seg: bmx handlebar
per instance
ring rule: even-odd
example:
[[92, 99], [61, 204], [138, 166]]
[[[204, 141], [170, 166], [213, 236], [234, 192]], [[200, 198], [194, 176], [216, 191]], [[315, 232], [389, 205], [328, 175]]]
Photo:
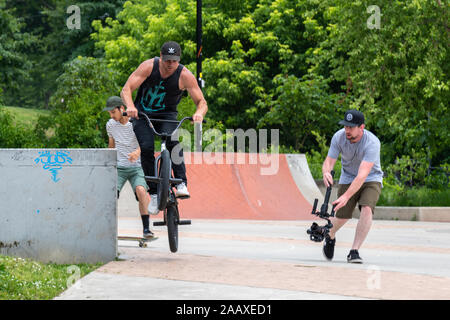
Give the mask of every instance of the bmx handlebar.
[[[156, 135], [161, 136], [171, 136], [182, 124], [185, 120], [193, 121], [193, 117], [185, 117], [180, 120], [181, 121], [176, 120], [162, 119], [153, 119], [149, 118], [146, 114], [142, 112], [138, 112], [139, 117], [140, 116], [144, 116], [146, 119], [150, 127]], [[178, 124], [174, 130], [170, 134], [166, 133], [161, 133], [157, 132], [152, 124], [152, 121], [166, 122], [169, 123], [176, 123]], [[123, 116], [127, 116], [127, 112], [123, 112]], [[205, 121], [203, 118], [202, 123], [206, 123], [206, 119]]]

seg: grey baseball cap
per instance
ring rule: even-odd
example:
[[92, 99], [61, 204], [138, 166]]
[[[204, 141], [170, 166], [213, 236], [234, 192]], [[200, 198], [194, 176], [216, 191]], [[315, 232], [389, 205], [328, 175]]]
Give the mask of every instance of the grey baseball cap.
[[124, 104], [121, 98], [117, 96], [112, 96], [107, 99], [106, 106], [103, 110], [104, 111], [111, 111], [115, 108], [117, 107], [124, 106]]

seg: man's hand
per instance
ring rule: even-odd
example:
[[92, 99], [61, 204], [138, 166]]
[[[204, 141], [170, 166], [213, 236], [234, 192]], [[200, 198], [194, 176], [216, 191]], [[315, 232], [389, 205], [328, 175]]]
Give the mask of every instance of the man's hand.
[[133, 106], [128, 106], [126, 112], [127, 112], [127, 116], [130, 117], [139, 119], [138, 114], [138, 110]]
[[327, 172], [323, 173], [323, 180], [325, 187], [327, 187], [328, 189], [328, 187], [333, 185], [333, 178], [330, 172]]
[[192, 117], [194, 122], [200, 122], [200, 124], [203, 120], [204, 119], [202, 114], [198, 112], [196, 112]]
[[339, 211], [338, 210], [346, 205], [349, 199], [344, 193], [343, 195], [333, 202], [332, 205], [336, 205], [335, 208], [335, 212]]
[[327, 188], [331, 185], [333, 185], [333, 177], [332, 177], [330, 172], [333, 170], [335, 163], [337, 159], [332, 158], [328, 156], [327, 156], [322, 166], [323, 180], [325, 187], [327, 187]]

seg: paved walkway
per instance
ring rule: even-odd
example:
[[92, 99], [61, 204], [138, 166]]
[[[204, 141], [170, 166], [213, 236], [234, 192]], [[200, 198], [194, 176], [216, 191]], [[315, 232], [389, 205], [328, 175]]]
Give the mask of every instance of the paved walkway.
[[[179, 250], [176, 254], [169, 251], [165, 227], [153, 227], [158, 239], [148, 244], [148, 248], [139, 248], [136, 242], [118, 241], [119, 261], [110, 262], [81, 279], [56, 299], [144, 299], [185, 300], [260, 299], [264, 300], [315, 299], [450, 299], [450, 223], [387, 221], [375, 220], [360, 254], [364, 261], [362, 265], [347, 264], [346, 257], [352, 243], [357, 220], [353, 219], [338, 232], [334, 261], [328, 263], [322, 255], [321, 244], [310, 241], [306, 233], [312, 221], [194, 220], [190, 226], [180, 226]], [[120, 217], [119, 222], [119, 234], [139, 234], [141, 229], [140, 218]]]

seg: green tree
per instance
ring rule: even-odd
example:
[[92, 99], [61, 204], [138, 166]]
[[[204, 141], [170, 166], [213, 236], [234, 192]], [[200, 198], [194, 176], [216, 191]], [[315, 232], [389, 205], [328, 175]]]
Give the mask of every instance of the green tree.
[[290, 146], [301, 152], [306, 152], [310, 150], [317, 149], [317, 145], [314, 135], [315, 131], [323, 137], [331, 137], [335, 131], [336, 124], [340, 118], [336, 101], [339, 96], [329, 94], [330, 89], [325, 79], [320, 76], [307, 75], [300, 79], [294, 76], [278, 76], [273, 80], [276, 87], [274, 94], [274, 99], [268, 102], [270, 109], [260, 120], [259, 126], [273, 127], [279, 128], [281, 138], [285, 145]]
[[[48, 107], [49, 98], [56, 90], [55, 81], [63, 72], [63, 64], [79, 56], [90, 56], [101, 57], [104, 53], [94, 48], [94, 41], [89, 37], [93, 30], [91, 24], [95, 20], [103, 21], [108, 17], [114, 17], [122, 8], [124, 0], [102, 1], [89, 1], [83, 0], [75, 2], [67, 0], [45, 0], [28, 1], [2, 0], [6, 5], [6, 9], [10, 11], [13, 16], [21, 21], [21, 35], [33, 34], [32, 45], [21, 48], [18, 44], [15, 48], [17, 57], [23, 56], [26, 63], [26, 78], [22, 79], [20, 93], [9, 88], [5, 96], [6, 104], [29, 107]], [[66, 23], [73, 13], [66, 10], [72, 5], [76, 5], [80, 10], [80, 20], [81, 24], [79, 29], [69, 29]]]
[[[304, 0], [292, 1], [246, 0], [248, 1], [204, 1], [203, 16], [203, 77], [206, 82], [204, 93], [210, 107], [208, 117], [221, 121], [228, 127], [254, 128], [269, 109], [278, 84], [272, 81], [279, 75], [294, 75], [300, 78], [307, 73], [306, 51], [318, 41], [312, 37], [304, 37], [303, 32], [315, 27], [309, 16], [309, 10], [318, 6], [316, 1], [312, 2]], [[195, 70], [196, 47], [195, 42], [195, 30], [196, 0], [175, 0], [157, 1], [143, 0], [135, 3], [129, 2], [125, 3], [123, 11], [117, 16], [117, 20], [106, 19], [107, 26], [102, 26], [100, 22], [93, 22], [97, 32], [92, 35], [98, 46], [104, 50], [108, 65], [121, 73], [121, 83], [125, 82], [130, 73], [144, 60], [158, 55], [161, 44], [169, 39], [178, 41], [183, 49], [182, 62], [191, 70]]]
[[[51, 112], [50, 116], [41, 116], [36, 127], [36, 135], [41, 141], [45, 141], [45, 147], [70, 148], [94, 148], [107, 146], [107, 139], [105, 127], [106, 122], [109, 118], [109, 114], [102, 111], [109, 96], [119, 94], [119, 88], [116, 84], [117, 74], [106, 67], [104, 60], [93, 58], [78, 57], [64, 66], [64, 72], [57, 80], [58, 86], [56, 91], [50, 100]], [[49, 135], [49, 131], [54, 133]]]
[[449, 100], [449, 69], [448, 38], [449, 4], [443, 1], [376, 1], [381, 14], [379, 28], [368, 28], [368, 21], [374, 13], [367, 10], [373, 2], [365, 1], [323, 0], [321, 5], [328, 18], [327, 35], [321, 43], [316, 55], [311, 55], [310, 60], [314, 66], [312, 70], [341, 85], [337, 92], [345, 92], [348, 105], [362, 110], [366, 114], [369, 128], [383, 140], [384, 159], [389, 162], [393, 162], [397, 155], [410, 155], [421, 150], [427, 155], [428, 163], [438, 163], [449, 159], [450, 118], [448, 110]]
[[[367, 23], [375, 12], [368, 10], [372, 3], [367, 0], [277, 0], [205, 1], [203, 11], [203, 78], [207, 84], [203, 90], [209, 106], [208, 117], [221, 122], [228, 128], [261, 128], [267, 126], [281, 129], [281, 143], [300, 152], [305, 152], [318, 147], [312, 131], [329, 141], [333, 132], [339, 128], [337, 121], [349, 107], [361, 109], [367, 116], [367, 128], [375, 133], [383, 143], [382, 163], [393, 163], [397, 156], [416, 156], [435, 166], [449, 161], [449, 132], [448, 29], [448, 3], [438, 0], [434, 1], [418, 0], [408, 2], [381, 0], [376, 3], [381, 10], [380, 28], [369, 28]], [[168, 0], [160, 1], [142, 0], [125, 3], [116, 20], [107, 18], [105, 23], [94, 22], [96, 46], [104, 52], [109, 67], [120, 72], [119, 83], [123, 84], [131, 72], [144, 60], [159, 55], [160, 44], [170, 39], [180, 42], [183, 49], [182, 62], [191, 70], [195, 70], [195, 24], [196, 0]]]
[[35, 37], [27, 33], [21, 33], [24, 26], [22, 19], [18, 19], [13, 15], [14, 10], [10, 9], [6, 9], [6, 4], [5, 0], [0, 0], [0, 27], [1, 31], [0, 38], [0, 102], [3, 94], [20, 94], [21, 87], [21, 83], [29, 77], [29, 72], [31, 68], [31, 64], [24, 53], [30, 46]]

